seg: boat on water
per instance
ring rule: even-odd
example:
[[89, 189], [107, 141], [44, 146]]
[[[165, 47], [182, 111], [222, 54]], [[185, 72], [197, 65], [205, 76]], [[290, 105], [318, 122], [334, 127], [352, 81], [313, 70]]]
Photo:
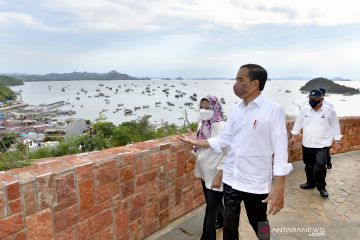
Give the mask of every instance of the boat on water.
[[124, 109], [124, 113], [125, 115], [129, 115], [133, 113], [133, 111], [129, 109]]

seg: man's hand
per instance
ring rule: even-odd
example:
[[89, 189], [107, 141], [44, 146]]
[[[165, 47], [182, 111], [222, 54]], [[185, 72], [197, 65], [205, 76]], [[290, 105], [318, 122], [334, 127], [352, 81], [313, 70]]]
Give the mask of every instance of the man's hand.
[[268, 208], [267, 214], [274, 215], [278, 213], [284, 206], [284, 187], [285, 177], [283, 176], [277, 176], [275, 182], [275, 183], [266, 199], [262, 200], [263, 203], [269, 203]]
[[291, 148], [294, 148], [294, 146], [295, 148], [296, 138], [293, 134], [290, 139]]
[[192, 145], [196, 145], [196, 140], [190, 137], [186, 136], [182, 134], [179, 134], [178, 139], [186, 143], [188, 143]]
[[186, 143], [188, 143], [194, 146], [201, 147], [206, 148], [204, 147], [208, 147], [210, 146], [207, 140], [203, 139], [205, 140], [197, 140], [193, 138], [186, 136], [182, 134], [179, 134], [178, 139]]
[[334, 150], [337, 151], [341, 149], [341, 142], [339, 141], [335, 141], [334, 146]]
[[211, 185], [211, 189], [215, 188], [220, 189], [222, 183], [223, 171], [221, 170], [219, 170], [213, 180]]

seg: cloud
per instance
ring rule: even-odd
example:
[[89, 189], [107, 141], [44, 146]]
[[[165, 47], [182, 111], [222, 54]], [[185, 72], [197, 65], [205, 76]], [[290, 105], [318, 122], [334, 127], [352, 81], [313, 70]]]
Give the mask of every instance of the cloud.
[[[310, 25], [330, 26], [356, 23], [360, 23], [360, 8], [354, 7], [357, 2], [353, 0], [334, 1], [322, 0], [313, 1], [307, 0], [297, 1], [275, 0], [254, 0], [249, 2], [229, 0], [195, 0], [189, 1], [185, 0], [179, 1], [153, 0], [143, 1], [121, 0], [89, 0], [85, 1], [63, 0], [39, 0], [35, 1], [29, 0], [32, 4], [17, 2], [19, 6], [27, 6], [22, 10], [29, 13], [24, 17], [20, 11], [18, 18], [27, 18], [21, 21], [34, 22], [28, 26], [33, 27], [34, 23], [51, 22], [56, 22], [57, 27], [65, 30], [86, 31], [127, 31], [131, 30], [164, 31], [192, 21], [191, 27], [198, 26], [204, 26], [208, 30], [219, 27], [237, 30], [257, 24], [277, 24]], [[9, 9], [12, 1], [6, 0]], [[174, 25], [168, 23], [179, 23]], [[0, 5], [4, 1], [0, 0]]]
[[44, 24], [38, 21], [32, 16], [30, 14], [14, 12], [0, 12], [0, 28], [19, 26], [26, 28], [41, 30], [46, 31], [53, 31], [57, 29]]
[[332, 1], [324, 0], [311, 1], [261, 0], [244, 1], [238, 0], [149, 0], [145, 1], [115, 0], [89, 0], [85, 1], [67, 0], [0, 0], [0, 37], [1, 53], [0, 66], [7, 71], [48, 72], [81, 70], [92, 71], [105, 71], [116, 69], [140, 76], [172, 74], [194, 76], [210, 76], [215, 75], [232, 76], [240, 63], [257, 62], [269, 67], [276, 76], [292, 75], [315, 74], [320, 68], [322, 72], [349, 70], [345, 65], [358, 69], [353, 63], [360, 59], [347, 51], [360, 47], [357, 43], [360, 36], [360, 8], [356, 8], [355, 0]]

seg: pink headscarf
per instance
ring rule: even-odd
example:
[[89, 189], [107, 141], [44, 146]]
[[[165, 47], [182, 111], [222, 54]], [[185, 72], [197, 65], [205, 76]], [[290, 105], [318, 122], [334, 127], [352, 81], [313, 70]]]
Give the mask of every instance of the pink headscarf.
[[207, 95], [206, 97], [202, 98], [200, 102], [205, 99], [209, 101], [210, 107], [213, 112], [214, 110], [214, 114], [211, 119], [206, 121], [202, 121], [202, 124], [197, 133], [196, 139], [205, 139], [210, 138], [212, 125], [215, 121], [216, 122], [224, 121], [221, 103], [220, 102], [217, 98], [218, 97], [214, 96]]

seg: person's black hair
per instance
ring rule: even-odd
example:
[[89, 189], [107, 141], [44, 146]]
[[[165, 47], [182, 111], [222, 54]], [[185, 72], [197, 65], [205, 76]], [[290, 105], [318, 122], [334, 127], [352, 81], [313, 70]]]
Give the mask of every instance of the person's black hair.
[[324, 94], [325, 96], [326, 90], [327, 89], [319, 87], [318, 89], [322, 92], [323, 96]]
[[259, 82], [259, 89], [261, 92], [264, 88], [265, 84], [267, 80], [267, 72], [264, 68], [259, 65], [255, 64], [246, 64], [240, 67], [241, 68], [247, 68], [248, 70], [248, 75], [251, 81], [256, 80], [260, 81]]
[[200, 100], [200, 104], [202, 101], [206, 101], [210, 103], [210, 102], [207, 98], [203, 98]]

